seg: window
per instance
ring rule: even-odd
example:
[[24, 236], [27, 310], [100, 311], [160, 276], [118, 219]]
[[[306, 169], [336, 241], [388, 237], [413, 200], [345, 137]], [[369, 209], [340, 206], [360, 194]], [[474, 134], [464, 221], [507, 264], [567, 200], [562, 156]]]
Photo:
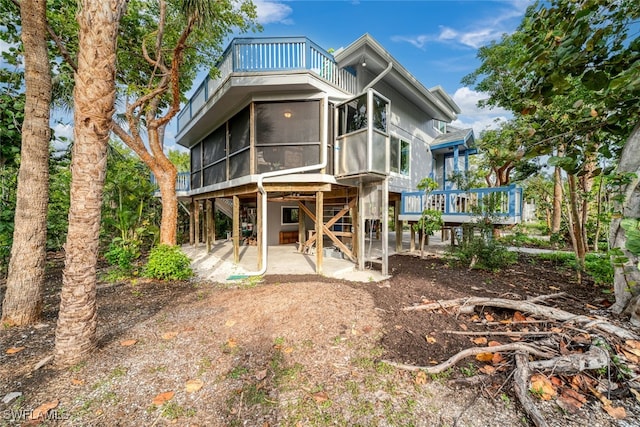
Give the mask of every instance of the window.
[[289, 207], [283, 206], [281, 212], [281, 225], [287, 225], [298, 224], [299, 212], [299, 207]]
[[433, 119], [433, 127], [439, 132], [443, 134], [447, 132], [447, 123], [443, 121], [435, 119]]
[[399, 139], [399, 138], [393, 136], [391, 137], [390, 156], [390, 168], [391, 172], [397, 173], [405, 176], [409, 176], [410, 170], [410, 143]]
[[356, 131], [367, 127], [367, 95], [364, 94], [356, 98], [341, 106], [339, 110], [339, 135], [342, 135]]

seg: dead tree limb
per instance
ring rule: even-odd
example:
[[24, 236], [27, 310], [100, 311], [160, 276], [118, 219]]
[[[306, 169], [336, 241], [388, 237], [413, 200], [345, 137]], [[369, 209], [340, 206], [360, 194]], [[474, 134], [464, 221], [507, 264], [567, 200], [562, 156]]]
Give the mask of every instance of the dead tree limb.
[[516, 367], [514, 373], [514, 390], [524, 410], [537, 427], [547, 427], [548, 425], [542, 414], [538, 410], [530, 397], [529, 390], [530, 366], [527, 355], [519, 353], [515, 355]]
[[522, 331], [460, 331], [446, 330], [442, 333], [455, 335], [476, 336], [506, 336], [511, 337], [536, 336], [557, 335], [557, 332], [545, 331], [537, 331], [539, 332], [531, 331], [526, 332]]
[[432, 310], [444, 307], [450, 308], [457, 306], [487, 306], [511, 309], [525, 312], [538, 317], [544, 317], [566, 322], [571, 321], [595, 329], [612, 334], [624, 339], [638, 339], [637, 335], [629, 330], [612, 324], [604, 319], [597, 319], [583, 315], [578, 315], [559, 309], [533, 303], [529, 300], [519, 301], [497, 298], [475, 297], [464, 298], [404, 308], [403, 311], [424, 310]]
[[556, 373], [575, 374], [583, 371], [603, 368], [609, 365], [609, 353], [600, 347], [595, 346], [591, 346], [589, 350], [585, 353], [577, 353], [561, 356], [553, 359], [536, 361], [529, 362], [529, 365], [532, 370], [551, 370]]
[[388, 364], [397, 368], [410, 371], [417, 371], [421, 370], [429, 374], [435, 374], [443, 372], [453, 366], [462, 359], [484, 353], [493, 353], [515, 351], [523, 352], [548, 359], [555, 356], [552, 353], [544, 351], [527, 344], [521, 343], [513, 343], [498, 346], [486, 347], [477, 347], [465, 349], [454, 355], [444, 362], [434, 366], [422, 366], [403, 364], [385, 360], [384, 363]]

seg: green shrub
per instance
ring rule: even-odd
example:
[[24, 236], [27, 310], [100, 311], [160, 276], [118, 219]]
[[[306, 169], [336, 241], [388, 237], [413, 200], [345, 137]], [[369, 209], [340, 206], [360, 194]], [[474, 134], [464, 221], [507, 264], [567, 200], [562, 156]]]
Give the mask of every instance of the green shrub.
[[592, 253], [588, 253], [585, 258], [585, 267], [586, 271], [593, 279], [597, 285], [608, 285], [613, 284], [614, 276], [614, 270], [609, 256]]
[[117, 266], [123, 273], [130, 273], [133, 268], [133, 263], [140, 255], [139, 246], [139, 242], [135, 240], [131, 240], [127, 241], [120, 238], [115, 238], [110, 244], [107, 251], [104, 255], [108, 263], [113, 266]]
[[470, 266], [473, 264], [473, 268], [495, 271], [516, 263], [518, 258], [517, 253], [509, 251], [501, 244], [490, 238], [487, 239], [482, 237], [474, 236], [468, 241], [453, 249], [450, 254], [450, 258], [455, 262], [460, 264]]
[[181, 250], [178, 246], [171, 246], [162, 244], [152, 249], [144, 273], [146, 277], [164, 280], [184, 280], [189, 278], [194, 274], [190, 266], [190, 260]]

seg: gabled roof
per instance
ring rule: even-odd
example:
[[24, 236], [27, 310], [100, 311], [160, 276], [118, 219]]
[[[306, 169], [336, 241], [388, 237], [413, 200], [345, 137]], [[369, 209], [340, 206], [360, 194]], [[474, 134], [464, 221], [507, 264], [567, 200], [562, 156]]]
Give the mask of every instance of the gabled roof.
[[436, 89], [434, 94], [420, 82], [369, 34], [365, 34], [344, 49], [339, 49], [333, 56], [341, 67], [356, 66], [366, 60], [368, 70], [379, 75], [391, 62], [392, 68], [383, 79], [420, 108], [430, 113], [434, 118], [449, 122], [456, 119], [456, 115], [460, 110], [442, 88]]
[[435, 154], [439, 154], [447, 152], [457, 145], [460, 151], [471, 150], [476, 151], [474, 138], [473, 135], [473, 129], [461, 129], [450, 126], [448, 128], [448, 132], [437, 137], [434, 140], [430, 147], [431, 152]]

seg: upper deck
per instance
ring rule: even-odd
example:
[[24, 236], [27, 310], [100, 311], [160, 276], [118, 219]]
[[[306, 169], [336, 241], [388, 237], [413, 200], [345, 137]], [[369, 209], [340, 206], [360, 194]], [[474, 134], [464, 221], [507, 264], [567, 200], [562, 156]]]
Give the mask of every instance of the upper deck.
[[280, 38], [238, 38], [233, 40], [223, 54], [217, 65], [218, 75], [215, 79], [207, 75], [178, 115], [177, 122], [177, 131], [179, 135], [197, 115], [207, 102], [221, 87], [228, 78], [234, 73], [298, 72], [303, 71], [310, 72], [327, 82], [348, 93], [354, 93], [356, 89], [356, 78], [354, 70], [339, 68], [332, 55], [307, 38], [303, 37], [282, 37]]

